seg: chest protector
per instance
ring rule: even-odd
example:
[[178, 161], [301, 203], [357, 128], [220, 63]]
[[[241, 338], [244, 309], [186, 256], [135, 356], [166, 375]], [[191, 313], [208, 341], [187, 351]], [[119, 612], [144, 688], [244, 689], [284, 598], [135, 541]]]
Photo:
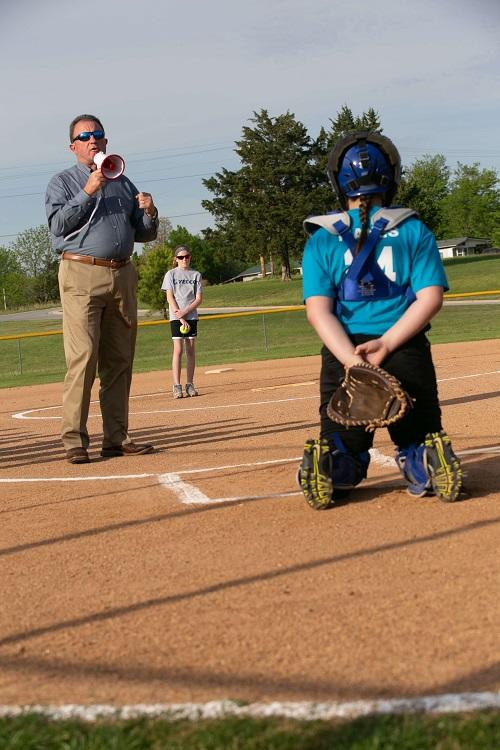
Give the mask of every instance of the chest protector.
[[417, 215], [413, 209], [396, 207], [394, 208], [381, 208], [373, 215], [371, 229], [360, 252], [355, 256], [355, 250], [357, 242], [350, 228], [351, 218], [346, 212], [332, 213], [306, 219], [303, 225], [310, 236], [320, 227], [324, 228], [332, 234], [340, 236], [353, 255], [353, 261], [344, 275], [340, 286], [337, 290], [337, 300], [356, 301], [371, 299], [386, 299], [405, 295], [411, 304], [417, 298], [409, 284], [399, 285], [389, 279], [377, 263], [375, 256], [375, 250], [382, 234], [390, 231], [409, 218]]

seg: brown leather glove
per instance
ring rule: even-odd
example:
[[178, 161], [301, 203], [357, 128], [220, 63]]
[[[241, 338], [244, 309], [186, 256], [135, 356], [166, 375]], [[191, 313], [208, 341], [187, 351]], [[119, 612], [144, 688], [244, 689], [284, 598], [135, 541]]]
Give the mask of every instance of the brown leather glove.
[[401, 419], [412, 405], [410, 397], [403, 389], [399, 380], [381, 368], [365, 362], [360, 364], [353, 365], [347, 369], [344, 380], [332, 396], [327, 407], [327, 414], [331, 420], [346, 427], [362, 426], [367, 431], [372, 431], [380, 427], [384, 427]]

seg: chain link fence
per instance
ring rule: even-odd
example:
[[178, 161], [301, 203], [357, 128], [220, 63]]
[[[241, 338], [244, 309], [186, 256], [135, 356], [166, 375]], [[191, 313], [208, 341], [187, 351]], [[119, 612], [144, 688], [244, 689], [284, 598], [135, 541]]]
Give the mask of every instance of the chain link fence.
[[[304, 307], [299, 306], [248, 312], [201, 315], [198, 327], [197, 354], [197, 366], [264, 359], [268, 359], [317, 354], [320, 348], [319, 339], [306, 320]], [[33, 332], [9, 336], [0, 336], [0, 387], [16, 386], [61, 381], [65, 373], [65, 364], [62, 331], [47, 331], [39, 333]], [[170, 370], [171, 364], [172, 346], [169, 322], [164, 320], [139, 322], [134, 371]]]

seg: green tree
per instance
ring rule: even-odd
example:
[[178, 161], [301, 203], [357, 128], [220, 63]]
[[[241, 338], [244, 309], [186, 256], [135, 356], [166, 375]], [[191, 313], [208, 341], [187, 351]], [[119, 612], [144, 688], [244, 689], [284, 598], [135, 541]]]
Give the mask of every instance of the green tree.
[[220, 282], [221, 279], [229, 278], [224, 267], [225, 265], [225, 258], [224, 254], [219, 252], [216, 243], [210, 233], [203, 236], [192, 234], [184, 227], [178, 226], [171, 232], [169, 243], [172, 248], [172, 257], [174, 248], [180, 245], [185, 245], [189, 247], [192, 254], [191, 266], [200, 272], [205, 282], [211, 284]]
[[11, 250], [15, 253], [16, 259], [21, 269], [27, 277], [27, 287], [30, 297], [29, 302], [45, 302], [58, 299], [58, 284], [57, 280], [58, 262], [51, 245], [48, 227], [44, 224], [21, 232], [11, 246]]
[[[159, 217], [157, 238], [155, 240], [142, 245], [140, 252], [134, 251], [133, 255], [133, 259], [137, 269], [139, 280], [139, 292], [140, 286], [148, 260], [149, 255], [154, 252], [158, 253], [161, 257], [162, 248], [166, 252], [169, 246], [168, 241], [172, 229], [172, 225], [169, 219], [165, 217]], [[147, 302], [146, 298], [141, 298], [143, 302]], [[158, 309], [157, 306], [152, 309]]]
[[139, 276], [138, 287], [138, 296], [141, 302], [145, 304], [152, 310], [160, 310], [165, 307], [165, 292], [161, 290], [162, 281], [166, 273], [172, 266], [172, 249], [166, 243], [150, 249], [141, 259], [138, 269]]
[[281, 260], [282, 278], [290, 278], [290, 258], [301, 254], [303, 245], [302, 220], [312, 211], [311, 193], [314, 187], [314, 173], [312, 165], [312, 142], [304, 125], [296, 120], [291, 112], [272, 118], [264, 108], [250, 119], [254, 127], [244, 126], [241, 140], [236, 142], [236, 150], [242, 165], [238, 171], [224, 170], [203, 182], [215, 198], [202, 201], [202, 205], [214, 216], [217, 232], [226, 248], [231, 247], [233, 256], [254, 263], [268, 255]]
[[443, 200], [443, 211], [445, 230], [448, 237], [464, 236], [489, 238], [496, 245], [500, 245], [500, 195], [498, 175], [494, 169], [481, 169], [478, 163], [467, 165], [459, 163], [453, 175], [449, 195]]
[[190, 248], [192, 255], [192, 266], [200, 272], [205, 283], [217, 283], [229, 277], [224, 258], [218, 253], [216, 245], [209, 233], [207, 238], [192, 234], [184, 227], [178, 226], [169, 232], [167, 242], [160, 243], [148, 249], [138, 260], [139, 283], [138, 288], [140, 300], [153, 310], [158, 310], [165, 307], [165, 292], [160, 289], [165, 273], [173, 267], [174, 249], [179, 245], [186, 245]]
[[[212, 264], [210, 269], [204, 277], [211, 284], [216, 284], [221, 283], [234, 277], [247, 267], [247, 263], [235, 255], [233, 247], [225, 241], [224, 233], [210, 228], [202, 230], [201, 235], [207, 243], [205, 252], [209, 251], [212, 255]], [[195, 265], [197, 261], [195, 257]]]
[[46, 271], [54, 261], [56, 257], [51, 245], [48, 226], [43, 224], [36, 227], [28, 229], [20, 233], [12, 244], [11, 249], [16, 253], [17, 261], [24, 272], [31, 277], [37, 277]]
[[339, 138], [355, 130], [367, 130], [382, 131], [379, 114], [373, 108], [369, 108], [367, 111], [355, 116], [352, 111], [347, 105], [343, 105], [335, 119], [330, 119], [330, 129], [325, 132], [326, 148], [327, 153], [335, 144]]
[[443, 236], [444, 229], [443, 222], [443, 202], [449, 193], [450, 171], [446, 164], [445, 156], [439, 155], [426, 155], [416, 161], [409, 167], [403, 170], [403, 176], [394, 202], [411, 207], [417, 211], [421, 220], [439, 237]]
[[27, 304], [28, 300], [26, 286], [26, 279], [18, 263], [14, 252], [8, 248], [0, 247], [0, 303], [1, 307], [6, 309], [20, 306]]
[[160, 246], [167, 245], [169, 241], [169, 238], [173, 228], [170, 220], [166, 217], [159, 217], [157, 237], [154, 241], [148, 242], [143, 244], [143, 250], [141, 255], [147, 255], [148, 252]]

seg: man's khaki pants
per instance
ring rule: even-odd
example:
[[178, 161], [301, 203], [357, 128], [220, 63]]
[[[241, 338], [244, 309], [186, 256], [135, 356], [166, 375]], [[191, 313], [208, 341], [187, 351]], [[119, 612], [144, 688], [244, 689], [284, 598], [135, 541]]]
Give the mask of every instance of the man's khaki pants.
[[59, 271], [59, 283], [63, 312], [63, 336], [67, 371], [64, 382], [62, 427], [61, 436], [66, 450], [77, 447], [88, 448], [89, 440], [87, 425], [92, 388], [98, 367], [100, 382], [99, 396], [103, 426], [103, 447], [117, 446], [131, 441], [128, 435], [128, 406], [137, 328], [137, 273], [133, 262], [116, 269], [61, 259]]

